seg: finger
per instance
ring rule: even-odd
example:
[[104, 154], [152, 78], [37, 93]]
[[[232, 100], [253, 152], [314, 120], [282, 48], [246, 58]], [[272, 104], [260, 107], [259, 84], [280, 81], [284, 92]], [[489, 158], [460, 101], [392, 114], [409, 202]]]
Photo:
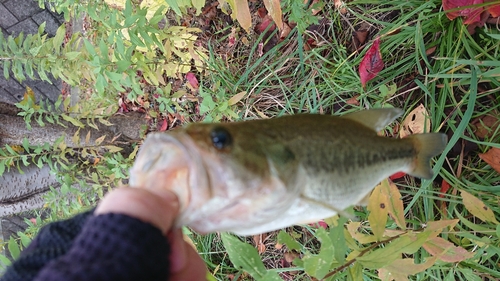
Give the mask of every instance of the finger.
[[171, 231], [168, 235], [169, 243], [171, 246], [170, 264], [171, 276], [171, 280], [177, 281], [190, 280], [205, 280], [207, 271], [205, 263], [198, 254], [196, 250], [186, 241], [184, 240], [182, 230], [179, 229]]
[[94, 213], [96, 215], [111, 213], [115, 213], [124, 214], [136, 218], [153, 225], [161, 230], [165, 235], [170, 230], [179, 211], [179, 204], [175, 194], [167, 190], [163, 189], [159, 190], [122, 187], [108, 193], [99, 204]]

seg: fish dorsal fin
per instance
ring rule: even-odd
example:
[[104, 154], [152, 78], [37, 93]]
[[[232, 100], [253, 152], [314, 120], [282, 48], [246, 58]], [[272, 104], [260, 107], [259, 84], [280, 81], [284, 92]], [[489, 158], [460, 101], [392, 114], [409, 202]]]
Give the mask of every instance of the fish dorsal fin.
[[364, 110], [347, 114], [341, 117], [348, 119], [358, 122], [372, 129], [377, 132], [383, 129], [397, 118], [403, 114], [403, 110], [396, 108], [382, 108], [378, 109], [374, 109]]

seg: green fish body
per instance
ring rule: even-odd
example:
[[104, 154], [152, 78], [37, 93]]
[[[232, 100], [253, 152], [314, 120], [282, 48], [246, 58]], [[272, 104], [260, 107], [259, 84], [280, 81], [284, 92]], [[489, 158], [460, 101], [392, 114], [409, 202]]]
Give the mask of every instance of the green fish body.
[[222, 231], [229, 231], [242, 235], [251, 235], [270, 231], [297, 224], [314, 222], [335, 215], [350, 206], [359, 204], [380, 181], [397, 172], [401, 171], [420, 178], [432, 178], [430, 159], [443, 151], [447, 141], [446, 135], [438, 133], [420, 134], [401, 139], [383, 137], [376, 134], [403, 113], [398, 109], [372, 109], [344, 115], [343, 117], [309, 114], [284, 116], [279, 118], [228, 123], [194, 124], [170, 132], [150, 134], [141, 149], [131, 172], [130, 185], [140, 187], [159, 186], [170, 189], [177, 194], [181, 203], [181, 213], [177, 221], [178, 226], [185, 225], [203, 233]]

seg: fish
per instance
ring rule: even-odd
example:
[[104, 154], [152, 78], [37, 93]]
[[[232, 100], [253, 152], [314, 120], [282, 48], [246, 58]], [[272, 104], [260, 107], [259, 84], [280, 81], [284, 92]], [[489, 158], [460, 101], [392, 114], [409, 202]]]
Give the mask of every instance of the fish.
[[361, 203], [379, 182], [397, 172], [404, 172], [412, 176], [425, 179], [432, 179], [431, 158], [441, 153], [447, 144], [447, 135], [440, 133], [415, 134], [401, 139], [380, 136], [376, 134], [404, 113], [401, 109], [393, 108], [360, 110], [340, 116], [312, 114], [289, 115], [276, 118], [223, 123], [193, 123], [179, 129], [149, 134], [140, 148], [130, 174], [129, 184], [134, 187], [147, 188], [165, 188], [175, 193], [179, 197], [180, 211], [175, 223], [178, 227], [187, 226], [199, 233], [209, 233], [226, 231], [245, 236], [268, 232], [294, 225], [312, 223], [341, 213], [347, 208]]

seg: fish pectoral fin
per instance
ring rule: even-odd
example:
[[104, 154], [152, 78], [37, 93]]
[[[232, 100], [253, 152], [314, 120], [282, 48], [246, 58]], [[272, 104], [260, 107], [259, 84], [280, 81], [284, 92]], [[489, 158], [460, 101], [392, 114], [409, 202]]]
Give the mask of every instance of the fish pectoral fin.
[[364, 110], [347, 114], [340, 117], [352, 120], [362, 124], [372, 129], [376, 132], [379, 132], [392, 122], [403, 114], [403, 110], [396, 108], [382, 108], [378, 109], [374, 109]]
[[302, 194], [300, 194], [300, 199], [310, 204], [315, 204], [320, 206], [331, 210], [335, 212], [340, 215], [352, 220], [356, 220], [355, 216], [351, 214], [348, 213], [344, 210], [339, 209], [327, 203], [321, 201], [315, 200], [317, 199], [310, 198]]

